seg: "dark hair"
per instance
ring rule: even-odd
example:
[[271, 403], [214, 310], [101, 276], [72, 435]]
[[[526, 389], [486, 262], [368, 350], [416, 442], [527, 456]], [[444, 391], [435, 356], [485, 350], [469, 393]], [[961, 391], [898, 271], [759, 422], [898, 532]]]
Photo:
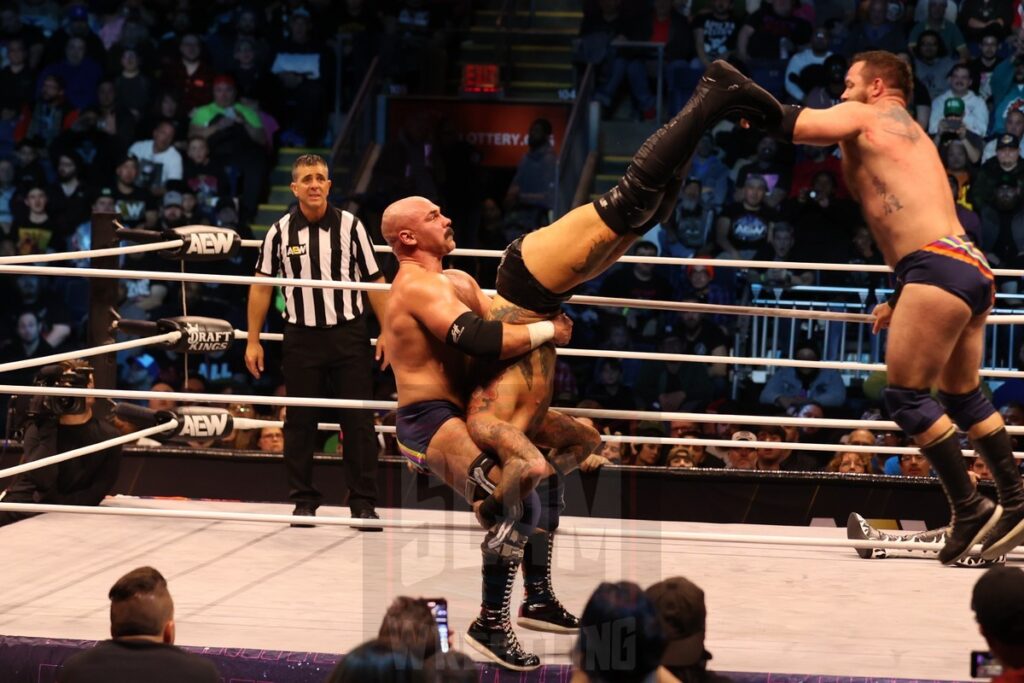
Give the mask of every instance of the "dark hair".
[[440, 648], [437, 626], [434, 616], [424, 600], [400, 595], [389, 606], [382, 621], [377, 637], [379, 641], [397, 649], [405, 649], [420, 658], [425, 659], [435, 654]]
[[961, 63], [957, 63], [952, 66], [947, 73], [947, 78], [952, 77], [955, 72], [961, 69], [965, 69], [968, 73], [969, 78], [970, 76], [970, 68], [968, 65]]
[[440, 652], [426, 660], [424, 664], [426, 683], [477, 683], [480, 678], [480, 672], [474, 660], [464, 653], [456, 651], [450, 651], [444, 653]]
[[656, 254], [658, 251], [658, 246], [654, 242], [647, 240], [640, 240], [633, 245], [631, 250], [634, 255], [637, 254], [640, 249], [648, 249], [653, 250]]
[[654, 605], [639, 586], [632, 582], [623, 581], [618, 583], [605, 582], [599, 585], [589, 599], [581, 617], [579, 633], [575, 648], [576, 665], [592, 682], [622, 683], [641, 681], [657, 668], [666, 645], [666, 640]]
[[328, 677], [327, 683], [424, 683], [423, 662], [403, 649], [395, 650], [379, 640], [372, 640], [362, 644], [344, 656]]
[[109, 590], [108, 596], [111, 601], [110, 613], [111, 627], [111, 634], [113, 638], [142, 635], [148, 636], [161, 635], [168, 621], [173, 618], [173, 602], [168, 591], [166, 581], [159, 571], [149, 566], [144, 566], [135, 569], [121, 577]]
[[311, 166], [322, 165], [327, 168], [327, 162], [323, 157], [317, 154], [302, 154], [295, 159], [292, 165], [292, 177], [295, 178], [295, 172], [299, 167], [306, 166]]
[[551, 122], [547, 119], [542, 117], [536, 119], [531, 123], [531, 127], [539, 125], [544, 128], [544, 132], [545, 138], [550, 136], [553, 132], [553, 128]]
[[917, 41], [914, 47], [914, 57], [920, 57], [920, 45], [923, 38], [928, 37], [935, 38], [937, 45], [936, 56], [941, 58], [947, 56], [949, 52], [942, 35], [936, 31], [929, 29], [919, 34]]
[[880, 78], [887, 88], [900, 91], [908, 101], [913, 95], [913, 77], [910, 67], [892, 53], [882, 50], [875, 50], [856, 54], [852, 60], [853, 64], [860, 62], [865, 64], [864, 71], [866, 79]]

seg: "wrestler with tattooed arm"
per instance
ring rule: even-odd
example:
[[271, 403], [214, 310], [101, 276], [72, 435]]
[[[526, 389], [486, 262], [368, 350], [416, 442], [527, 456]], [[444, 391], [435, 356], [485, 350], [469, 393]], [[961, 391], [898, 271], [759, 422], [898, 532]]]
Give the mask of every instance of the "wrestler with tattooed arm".
[[[509, 358], [549, 342], [567, 344], [573, 324], [565, 315], [527, 325], [512, 325], [483, 320], [492, 304], [472, 278], [462, 271], [442, 270], [441, 259], [455, 247], [451, 223], [430, 200], [412, 196], [390, 205], [383, 215], [382, 231], [401, 265], [393, 283], [384, 321], [398, 393], [397, 434], [400, 450], [415, 468], [437, 475], [475, 507], [488, 533], [483, 544], [483, 595], [481, 613], [467, 631], [467, 641], [489, 659], [514, 670], [530, 670], [541, 664], [535, 655], [523, 651], [510, 624], [511, 592], [516, 571], [522, 565], [526, 595], [517, 620], [522, 627], [557, 633], [575, 633], [579, 620], [565, 609], [555, 597], [551, 583], [552, 533], [557, 527], [563, 499], [557, 493], [535, 483], [554, 473], [545, 461], [538, 461], [532, 471], [517, 453], [483, 454], [467, 433], [464, 417], [466, 396], [476, 386], [468, 362], [474, 358]], [[544, 448], [591, 450], [601, 441], [595, 430], [551, 410], [549, 423], [542, 421], [535, 437]]]

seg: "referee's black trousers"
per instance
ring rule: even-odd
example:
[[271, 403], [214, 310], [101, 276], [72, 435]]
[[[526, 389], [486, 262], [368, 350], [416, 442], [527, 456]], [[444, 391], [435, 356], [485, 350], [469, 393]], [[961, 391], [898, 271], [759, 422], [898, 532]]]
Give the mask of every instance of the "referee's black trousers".
[[[372, 376], [373, 357], [364, 315], [355, 320], [344, 322], [330, 328], [312, 328], [289, 325], [285, 327], [282, 351], [282, 368], [288, 397], [319, 397], [369, 400], [373, 397]], [[376, 477], [378, 461], [378, 442], [374, 431], [372, 411], [360, 409], [346, 409], [335, 412], [342, 427], [344, 461], [349, 489], [349, 506], [354, 513], [376, 505]], [[313, 485], [313, 453], [327, 437], [327, 433], [317, 431], [318, 408], [287, 406], [284, 428], [284, 455], [288, 474], [289, 496], [293, 502], [319, 505], [323, 496]]]

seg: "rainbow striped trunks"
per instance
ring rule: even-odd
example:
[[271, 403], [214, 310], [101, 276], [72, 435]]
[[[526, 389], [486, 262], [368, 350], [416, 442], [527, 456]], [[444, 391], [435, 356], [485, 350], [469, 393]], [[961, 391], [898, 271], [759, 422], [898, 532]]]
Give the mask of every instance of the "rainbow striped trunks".
[[906, 284], [923, 283], [938, 287], [960, 298], [967, 304], [974, 315], [982, 314], [994, 304], [996, 291], [993, 273], [983, 253], [965, 236], [944, 237], [904, 256], [894, 267], [897, 292]]
[[396, 416], [396, 427], [399, 450], [419, 471], [427, 473], [430, 471], [426, 461], [426, 451], [432, 439], [441, 426], [451, 418], [464, 418], [463, 409], [447, 400], [427, 400], [399, 407]]

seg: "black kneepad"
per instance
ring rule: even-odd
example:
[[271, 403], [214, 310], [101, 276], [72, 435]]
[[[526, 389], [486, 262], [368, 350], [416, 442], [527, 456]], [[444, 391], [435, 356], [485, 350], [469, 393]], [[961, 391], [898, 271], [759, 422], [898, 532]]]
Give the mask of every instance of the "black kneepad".
[[886, 407], [891, 419], [897, 423], [904, 432], [911, 436], [915, 436], [925, 431], [935, 423], [944, 413], [942, 406], [931, 396], [929, 391], [925, 389], [914, 389], [896, 386], [888, 386], [883, 391], [883, 396]]
[[962, 430], [966, 432], [974, 425], [979, 423], [986, 419], [996, 412], [994, 406], [982, 393], [979, 387], [965, 394], [952, 394], [940, 391], [938, 393], [939, 400], [945, 407], [947, 412], [957, 426]]

